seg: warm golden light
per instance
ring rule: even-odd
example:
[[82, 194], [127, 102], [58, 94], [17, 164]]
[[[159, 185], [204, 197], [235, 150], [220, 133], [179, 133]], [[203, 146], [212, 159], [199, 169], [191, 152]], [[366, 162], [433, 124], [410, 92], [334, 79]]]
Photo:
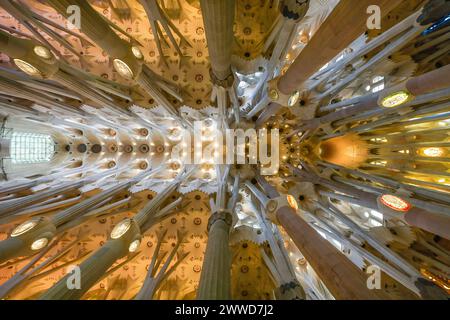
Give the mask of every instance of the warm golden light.
[[269, 92], [269, 96], [271, 99], [276, 101], [277, 99], [278, 101], [279, 96], [278, 91], [274, 89], [271, 89]]
[[53, 56], [49, 49], [43, 46], [35, 46], [34, 49], [33, 48], [35, 54], [40, 57], [45, 59], [49, 59]]
[[441, 157], [444, 155], [444, 151], [442, 148], [434, 147], [429, 147], [431, 148], [427, 148], [423, 149], [423, 154], [428, 157]]
[[134, 75], [132, 70], [130, 68], [126, 63], [119, 59], [114, 59], [113, 64], [116, 71], [122, 76], [126, 78], [132, 79]]
[[31, 248], [34, 251], [39, 250], [47, 246], [48, 242], [49, 242], [47, 238], [44, 237], [37, 240], [32, 243]]
[[16, 237], [27, 232], [32, 229], [37, 225], [37, 220], [30, 220], [32, 221], [27, 221], [21, 224], [14, 229], [11, 234], [11, 237]]
[[298, 206], [297, 202], [293, 196], [291, 195], [287, 195], [287, 200], [292, 209], [298, 210]]
[[169, 168], [174, 171], [178, 171], [182, 167], [182, 163], [181, 162], [177, 160], [174, 160], [169, 163]]
[[382, 195], [380, 199], [381, 203], [382, 203], [386, 206], [396, 211], [406, 212], [410, 210], [411, 209], [411, 205], [409, 203], [402, 199], [396, 196], [392, 195]]
[[18, 68], [27, 74], [33, 76], [42, 76], [42, 74], [37, 68], [25, 61], [18, 59], [14, 59], [14, 62]]
[[111, 236], [112, 239], [117, 239], [124, 235], [130, 228], [131, 226], [131, 220], [129, 219], [125, 219], [116, 225], [113, 229], [110, 236]]
[[393, 93], [384, 98], [383, 99], [381, 103], [383, 107], [390, 108], [399, 106], [403, 104], [409, 100], [410, 96], [410, 94], [406, 91], [399, 91], [394, 93]]

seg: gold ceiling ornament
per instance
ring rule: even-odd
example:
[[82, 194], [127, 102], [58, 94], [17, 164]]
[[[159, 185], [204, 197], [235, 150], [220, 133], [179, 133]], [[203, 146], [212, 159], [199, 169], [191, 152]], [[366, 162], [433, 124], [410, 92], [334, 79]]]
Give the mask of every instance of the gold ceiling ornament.
[[421, 149], [420, 153], [427, 157], [443, 157], [446, 153], [444, 149], [439, 147], [427, 147], [429, 148], [425, 148]]
[[291, 208], [295, 209], [293, 210], [297, 210], [299, 209], [298, 204], [294, 197], [291, 195], [287, 195], [286, 197], [289, 204]]
[[[335, 137], [319, 142], [319, 147], [316, 149], [321, 160], [331, 163], [349, 168], [359, 168], [369, 157], [369, 148], [367, 142], [361, 138], [358, 134], [352, 133], [348, 133], [341, 136]], [[304, 153], [303, 156], [307, 156]]]
[[144, 170], [148, 168], [148, 162], [145, 160], [141, 161], [140, 160], [138, 167], [139, 165], [139, 169]]
[[277, 90], [275, 89], [271, 89], [269, 92], [269, 96], [271, 100], [276, 101], [278, 100], [279, 96], [279, 94]]
[[116, 166], [116, 162], [113, 160], [109, 161], [107, 164], [107, 168], [108, 168], [110, 169], [115, 167]]

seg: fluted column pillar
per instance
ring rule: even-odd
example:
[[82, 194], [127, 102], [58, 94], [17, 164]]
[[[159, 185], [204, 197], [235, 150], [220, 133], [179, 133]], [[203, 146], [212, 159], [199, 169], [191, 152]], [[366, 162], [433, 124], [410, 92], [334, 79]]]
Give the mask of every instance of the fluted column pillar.
[[[124, 256], [129, 252], [131, 243], [140, 239], [140, 233], [139, 226], [132, 220], [124, 220], [130, 222], [128, 229], [125, 233], [117, 237], [113, 237], [102, 247], [81, 264], [79, 266], [80, 285], [79, 289], [69, 289], [67, 283], [72, 274], [68, 274], [60, 280], [40, 297], [41, 300], [76, 300], [81, 298], [106, 272], [115, 261]], [[114, 228], [112, 233], [114, 233]]]
[[334, 247], [331, 243], [326, 240], [304, 220], [291, 208], [287, 206], [283, 206], [276, 211], [276, 218], [281, 226], [285, 229], [303, 255], [336, 299], [353, 300], [359, 300], [388, 299], [381, 291], [368, 289], [367, 284], [367, 276], [345, 256]]
[[335, 57], [343, 50], [351, 44], [355, 39], [366, 31], [367, 27], [367, 20], [369, 16], [366, 12], [368, 7], [372, 5], [378, 5], [381, 9], [383, 14], [387, 14], [398, 5], [402, 1], [396, 0], [364, 0], [358, 1], [348, 0], [344, 0], [339, 2], [330, 15], [315, 34], [306, 47], [300, 54], [278, 83], [278, 89], [285, 94], [289, 94], [305, 81], [326, 63]]
[[205, 30], [212, 70], [212, 76], [216, 78], [215, 80], [222, 81], [226, 80], [231, 74], [231, 68], [230, 70], [233, 39], [233, 28], [235, 13], [235, 0], [200, 0]]
[[226, 211], [220, 211], [214, 213], [210, 218], [208, 224], [209, 235], [205, 254], [199, 286], [197, 294], [197, 299], [202, 300], [227, 300], [231, 299], [231, 256], [229, 246], [229, 233], [232, 221], [231, 213]]

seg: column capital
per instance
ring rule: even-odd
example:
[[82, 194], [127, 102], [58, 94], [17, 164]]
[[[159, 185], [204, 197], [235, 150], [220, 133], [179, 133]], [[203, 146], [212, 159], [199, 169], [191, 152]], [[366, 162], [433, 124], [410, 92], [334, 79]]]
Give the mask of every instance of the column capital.
[[286, 300], [304, 300], [305, 298], [305, 293], [299, 282], [296, 280], [292, 280], [292, 281], [282, 284], [278, 289], [280, 293], [280, 298]]
[[208, 232], [212, 226], [215, 222], [220, 221], [220, 220], [224, 222], [229, 226], [231, 226], [232, 222], [232, 215], [230, 211], [224, 210], [220, 210], [218, 211], [213, 213], [209, 219], [208, 222], [208, 228], [207, 226]]
[[296, 90], [295, 89], [292, 93], [288, 94], [283, 93], [279, 88], [278, 84], [281, 77], [277, 77], [269, 81], [268, 86], [268, 96], [270, 100], [270, 102], [276, 103], [282, 106], [286, 106], [291, 107], [295, 105], [298, 101], [300, 96], [300, 91]]
[[285, 18], [294, 20], [295, 22], [299, 22], [306, 14], [308, 10], [309, 6], [309, 0], [284, 0], [280, 2], [280, 12]]
[[268, 206], [268, 209], [266, 209], [266, 214], [270, 221], [277, 225], [281, 225], [277, 217], [279, 211], [282, 210], [291, 210], [295, 214], [296, 210], [298, 209], [298, 205], [294, 198], [290, 195], [287, 195], [283, 194], [278, 197], [273, 199], [271, 199], [271, 206]]
[[211, 67], [209, 71], [211, 80], [214, 85], [219, 86], [224, 88], [228, 88], [232, 86], [234, 81], [234, 79], [233, 75], [230, 69], [230, 74], [224, 79], [219, 79], [215, 74], [212, 68]]
[[444, 289], [441, 288], [434, 283], [425, 279], [423, 279], [419, 278], [415, 283], [415, 285], [419, 288], [422, 298], [426, 300], [446, 300], [450, 297], [449, 296]]

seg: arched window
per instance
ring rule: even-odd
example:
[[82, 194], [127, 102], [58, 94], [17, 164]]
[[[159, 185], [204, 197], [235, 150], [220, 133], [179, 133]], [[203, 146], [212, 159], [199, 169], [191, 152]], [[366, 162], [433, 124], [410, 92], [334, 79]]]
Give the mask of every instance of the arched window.
[[46, 134], [19, 132], [13, 132], [11, 140], [11, 159], [13, 164], [41, 163], [50, 161], [54, 154], [55, 148], [55, 144], [50, 135]]

